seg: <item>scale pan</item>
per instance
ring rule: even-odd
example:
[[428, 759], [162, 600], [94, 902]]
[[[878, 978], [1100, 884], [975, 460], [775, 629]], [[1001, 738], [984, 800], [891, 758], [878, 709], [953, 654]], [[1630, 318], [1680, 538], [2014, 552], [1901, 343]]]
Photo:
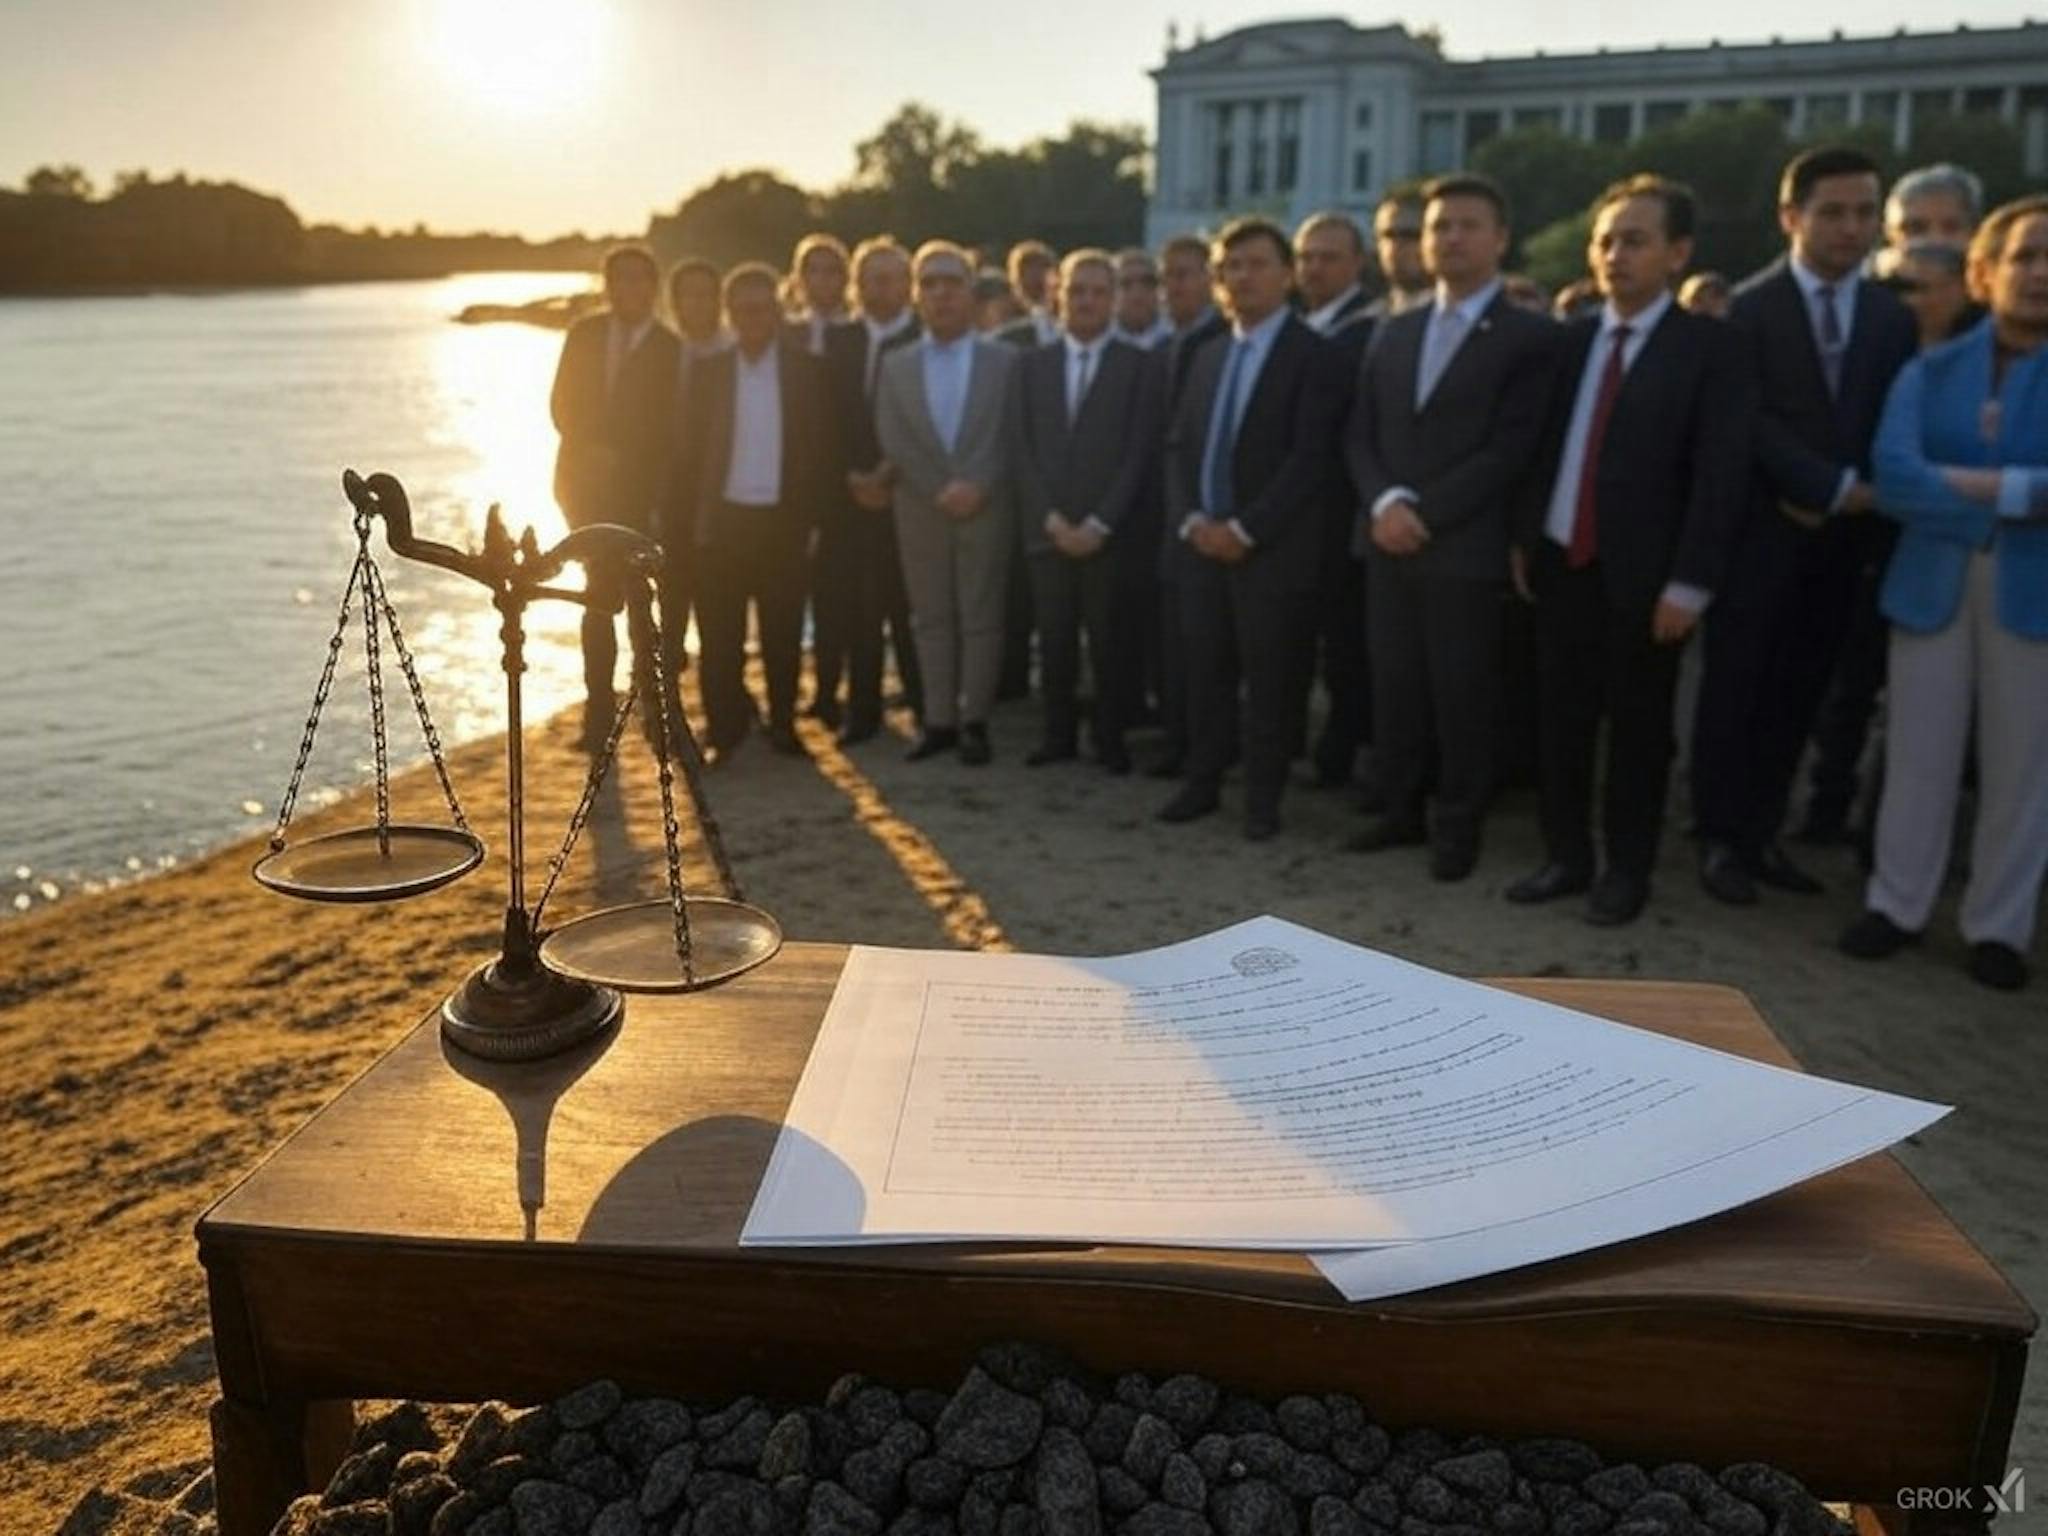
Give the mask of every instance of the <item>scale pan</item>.
[[686, 980], [675, 950], [673, 908], [669, 901], [652, 901], [602, 910], [571, 921], [549, 934], [540, 947], [541, 962], [557, 974], [630, 992], [675, 993], [705, 988], [736, 976], [770, 959], [780, 949], [784, 935], [768, 913], [745, 903], [722, 898], [686, 898], [694, 975]]
[[473, 834], [451, 827], [394, 824], [388, 827], [388, 852], [381, 851], [375, 826], [322, 835], [268, 854], [251, 870], [258, 883], [281, 894], [317, 901], [351, 903], [396, 900], [431, 892], [476, 868], [485, 856], [484, 844]]

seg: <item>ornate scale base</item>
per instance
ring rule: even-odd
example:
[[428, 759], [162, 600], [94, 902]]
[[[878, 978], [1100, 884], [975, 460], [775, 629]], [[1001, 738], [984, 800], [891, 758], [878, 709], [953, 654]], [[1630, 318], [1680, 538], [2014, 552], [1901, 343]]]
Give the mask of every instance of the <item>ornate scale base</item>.
[[452, 1045], [473, 1055], [498, 1061], [530, 1061], [556, 1055], [611, 1028], [623, 1017], [624, 999], [614, 989], [564, 977], [541, 967], [515, 969], [500, 958], [477, 968], [442, 1006], [442, 1034]]

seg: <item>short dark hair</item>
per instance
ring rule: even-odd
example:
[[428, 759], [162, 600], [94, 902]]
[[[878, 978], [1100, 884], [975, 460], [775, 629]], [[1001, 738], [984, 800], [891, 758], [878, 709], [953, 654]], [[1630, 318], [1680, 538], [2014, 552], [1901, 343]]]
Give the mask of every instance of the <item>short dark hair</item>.
[[721, 272], [713, 262], [701, 257], [685, 257], [674, 264], [667, 273], [666, 288], [672, 293], [683, 279], [690, 277], [701, 277], [708, 281], [715, 290], [721, 287]]
[[1590, 210], [1595, 218], [1608, 206], [1641, 197], [1654, 198], [1662, 205], [1665, 237], [1673, 241], [1692, 238], [1696, 228], [1696, 199], [1691, 189], [1684, 183], [1652, 173], [1639, 173], [1612, 183], [1597, 196]]
[[1506, 193], [1500, 185], [1490, 177], [1472, 172], [1461, 172], [1436, 178], [1426, 184], [1423, 190], [1424, 205], [1451, 197], [1472, 197], [1486, 201], [1492, 206], [1501, 225], [1505, 227], [1511, 223], [1510, 205]]
[[1206, 266], [1211, 262], [1211, 252], [1209, 244], [1199, 234], [1183, 233], [1171, 237], [1163, 243], [1160, 253], [1162, 265], [1177, 253], [1187, 253], [1197, 255]]
[[1794, 157], [1786, 166], [1781, 176], [1779, 191], [1780, 206], [1805, 206], [1820, 180], [1831, 177], [1867, 175], [1882, 181], [1882, 174], [1876, 161], [1863, 150], [1847, 145], [1826, 145], [1809, 149]]
[[781, 274], [765, 262], [749, 261], [735, 266], [725, 274], [722, 286], [722, 299], [729, 306], [736, 292], [744, 287], [755, 286], [765, 287], [772, 297], [779, 299], [782, 281]]
[[651, 249], [644, 244], [629, 243], [612, 246], [604, 254], [601, 264], [601, 271], [605, 280], [610, 281], [616, 268], [624, 264], [637, 262], [645, 265], [650, 277], [658, 283], [661, 275], [658, 262]]
[[1298, 242], [1312, 233], [1325, 228], [1338, 229], [1348, 236], [1352, 252], [1363, 259], [1367, 252], [1367, 242], [1356, 220], [1346, 213], [1336, 210], [1323, 210], [1310, 215], [1298, 226], [1295, 237]]
[[1288, 235], [1276, 222], [1262, 216], [1250, 215], [1230, 220], [1214, 238], [1214, 250], [1219, 256], [1245, 242], [1261, 239], [1268, 241], [1277, 252], [1283, 265], [1291, 268], [1294, 262], [1294, 252]]

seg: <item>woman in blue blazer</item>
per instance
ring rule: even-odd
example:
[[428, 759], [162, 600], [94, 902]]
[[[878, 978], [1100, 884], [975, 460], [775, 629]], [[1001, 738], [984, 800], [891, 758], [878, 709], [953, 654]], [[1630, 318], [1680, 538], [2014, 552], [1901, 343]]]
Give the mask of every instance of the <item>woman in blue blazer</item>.
[[2006, 990], [2024, 987], [2040, 892], [2048, 870], [2048, 197], [2030, 197], [1997, 209], [1980, 228], [1970, 250], [1970, 285], [1992, 312], [1979, 326], [1909, 362], [1892, 387], [1874, 450], [1877, 505], [1904, 526], [1883, 585], [1881, 607], [1891, 626], [1886, 773], [1866, 912], [1843, 934], [1841, 947], [1856, 958], [1881, 958], [1917, 938], [1929, 920], [1945, 874], [1968, 735], [1974, 713], [1981, 795], [1960, 922], [1975, 979]]

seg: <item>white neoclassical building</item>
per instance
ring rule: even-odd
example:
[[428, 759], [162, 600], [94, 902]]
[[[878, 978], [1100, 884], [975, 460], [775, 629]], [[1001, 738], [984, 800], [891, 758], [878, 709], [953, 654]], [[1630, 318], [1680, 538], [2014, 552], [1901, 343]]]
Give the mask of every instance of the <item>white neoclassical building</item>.
[[1156, 160], [1146, 236], [1152, 245], [1177, 232], [1213, 227], [1228, 214], [1258, 210], [1290, 222], [1324, 207], [1368, 215], [1385, 186], [1452, 169], [1495, 134], [1540, 124], [1591, 140], [1622, 142], [1695, 111], [1759, 101], [1777, 111], [1801, 134], [1833, 125], [1884, 123], [1903, 147], [1916, 115], [1959, 112], [1997, 114], [2020, 128], [2031, 174], [2048, 174], [2048, 21], [1989, 29], [1784, 41], [1468, 59], [1446, 58], [1433, 36], [1393, 24], [1364, 27], [1332, 17], [1261, 23], [1169, 51], [1153, 75], [1157, 90]]

